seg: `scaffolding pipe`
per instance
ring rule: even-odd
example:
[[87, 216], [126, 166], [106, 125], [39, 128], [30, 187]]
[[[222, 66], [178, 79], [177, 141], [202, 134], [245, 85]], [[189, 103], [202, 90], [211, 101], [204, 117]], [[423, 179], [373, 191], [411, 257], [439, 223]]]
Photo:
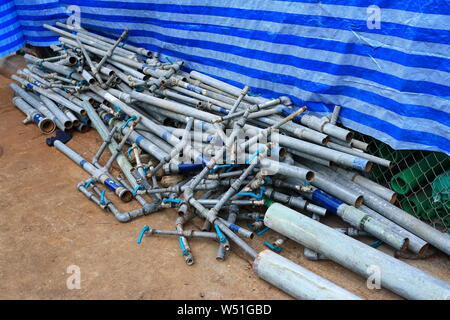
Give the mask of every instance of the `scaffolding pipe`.
[[369, 160], [373, 163], [375, 163], [385, 167], [391, 168], [393, 166], [392, 165], [391, 161], [371, 155], [364, 152], [358, 151], [354, 149], [331, 142], [328, 142], [326, 145], [331, 149], [343, 152], [352, 155]]
[[334, 198], [328, 194], [316, 188], [312, 193], [304, 193], [306, 197], [326, 208], [337, 215], [343, 220], [358, 229], [363, 230], [397, 250], [405, 250], [409, 244], [409, 239], [399, 234], [393, 230], [386, 224], [374, 218], [362, 211], [352, 206], [350, 206]]
[[69, 79], [73, 79], [78, 81], [82, 80], [81, 76], [71, 68], [66, 66], [54, 63], [48, 62], [40, 62], [38, 58], [35, 57], [25, 53], [24, 57], [26, 60], [41, 66], [45, 68], [63, 75], [67, 78]]
[[408, 239], [409, 241], [408, 245], [408, 249], [416, 254], [423, 255], [428, 248], [429, 244], [414, 234], [401, 227], [377, 212], [364, 205], [358, 208], [373, 218], [388, 226], [392, 230], [396, 233]]
[[253, 271], [262, 279], [270, 283], [297, 299], [312, 300], [361, 300], [361, 298], [329, 281], [291, 261], [269, 250], [265, 250], [259, 253], [253, 264]]
[[304, 215], [299, 215], [296, 211], [275, 202], [268, 208], [264, 220], [265, 225], [279, 233], [325, 256], [339, 264], [367, 278], [373, 275], [373, 268], [377, 268], [381, 273], [380, 281], [382, 286], [405, 298], [423, 300], [436, 299], [440, 300], [449, 299], [450, 295], [450, 284], [434, 277], [418, 269], [400, 261], [378, 250], [364, 244]]
[[15, 83], [10, 83], [9, 86], [14, 92], [16, 95], [20, 97], [25, 101], [31, 106], [36, 109], [46, 117], [52, 120], [53, 116], [53, 115], [37, 97], [31, 93], [26, 91], [20, 87]]
[[280, 202], [290, 207], [316, 214], [324, 217], [326, 213], [326, 209], [308, 202], [301, 197], [297, 197], [291, 196], [275, 191], [271, 188], [267, 188], [263, 195], [278, 202]]
[[379, 197], [367, 189], [353, 182], [352, 182], [343, 178], [341, 180], [337, 180], [337, 182], [345, 183], [348, 181], [347, 185], [350, 189], [363, 195], [365, 204], [370, 208], [376, 211], [397, 224], [434, 246], [448, 255], [450, 255], [450, 235], [441, 232], [404, 211], [390, 203]]
[[365, 159], [334, 150], [307, 142], [283, 135], [275, 134], [273, 138], [280, 143], [279, 144], [285, 147], [294, 149], [307, 154], [327, 160], [331, 161], [339, 165], [347, 167], [356, 169], [360, 171], [370, 171], [373, 165], [369, 160]]
[[[384, 224], [387, 225], [398, 234], [403, 236], [409, 239], [408, 248], [412, 251], [416, 253], [422, 253], [428, 248], [428, 244], [423, 240], [418, 237], [414, 234], [406, 230], [377, 212], [366, 207], [367, 209], [361, 210], [368, 214], [375, 219], [378, 220]], [[340, 175], [336, 172], [327, 167], [322, 167], [318, 165], [311, 162], [306, 162], [310, 165], [316, 170], [325, 174], [329, 179], [334, 181], [345, 187], [350, 191], [362, 194], [364, 198], [365, 197], [364, 193], [351, 189], [349, 185], [357, 185], [351, 181], [349, 177]], [[333, 168], [341, 173], [343, 172], [339, 168], [333, 167]]]
[[[72, 31], [76, 31], [90, 37], [92, 37], [108, 43], [113, 44], [114, 40], [99, 35], [88, 31], [84, 29], [76, 29], [71, 26], [64, 24], [60, 22], [56, 22], [56, 25], [70, 30]], [[120, 43], [120, 48], [136, 53], [143, 56], [150, 57], [152, 56], [152, 52], [146, 49], [133, 46], [129, 44], [124, 43]]]
[[65, 155], [70, 159], [77, 164], [84, 170], [90, 174], [95, 180], [100, 182], [117, 195], [122, 201], [127, 202], [131, 201], [133, 196], [132, 196], [131, 192], [121, 185], [115, 182], [102, 170], [97, 168], [67, 146], [57, 139], [54, 143], [55, 148]]
[[31, 89], [38, 93], [39, 94], [45, 96], [50, 99], [62, 105], [83, 116], [86, 115], [86, 111], [82, 108], [54, 92], [40, 87], [33, 84], [26, 80], [21, 78], [14, 75], [10, 78], [19, 82], [26, 87]]
[[72, 111], [64, 107], [60, 108], [69, 119], [72, 123], [72, 128], [79, 126], [81, 122], [74, 114]]
[[300, 163], [296, 163], [296, 167], [303, 168], [306, 170], [311, 170], [316, 171], [314, 180], [310, 183], [314, 186], [321, 189], [337, 198], [342, 201], [352, 206], [358, 207], [362, 205], [363, 201], [363, 196], [359, 193], [348, 191], [348, 189], [337, 183], [328, 178], [328, 176], [324, 175], [314, 166], [309, 167], [305, 165], [301, 165]]
[[394, 191], [379, 184], [355, 172], [350, 171], [336, 167], [332, 169], [341, 174], [352, 181], [365, 188], [371, 190], [374, 194], [393, 204], [397, 201], [397, 195]]
[[23, 98], [18, 97], [14, 97], [12, 101], [16, 106], [20, 110], [25, 113], [27, 117], [23, 122], [26, 123], [33, 121], [38, 127], [41, 133], [46, 134], [51, 134], [55, 129], [55, 124], [52, 120], [47, 118], [36, 110], [22, 99]]
[[64, 129], [71, 129], [73, 124], [72, 122], [62, 110], [51, 100], [44, 96], [39, 96], [42, 101], [46, 106], [55, 116], [63, 125]]
[[[307, 115], [303, 115], [299, 117], [302, 124], [313, 129], [331, 136], [333, 136], [345, 141], [351, 141], [353, 136], [351, 132], [347, 130], [341, 128], [328, 122], [328, 120], [323, 121], [315, 116]], [[220, 89], [234, 96], [238, 97], [240, 94], [240, 89], [224, 82], [205, 75], [200, 73], [196, 71], [191, 71], [190, 76], [195, 79], [197, 79], [209, 85]], [[247, 95], [244, 99], [253, 104], [257, 104], [266, 102], [269, 100], [261, 97], [251, 97]], [[297, 111], [292, 109], [292, 113], [293, 112]]]
[[[83, 104], [89, 118], [93, 126], [97, 131], [103, 140], [106, 140], [110, 132], [97, 113], [94, 109], [89, 103], [88, 101], [82, 101]], [[135, 179], [131, 173], [132, 166], [127, 159], [123, 154], [119, 154], [116, 161], [124, 175], [131, 184], [133, 188], [136, 188], [138, 185]], [[108, 146], [111, 153], [117, 148], [117, 144], [113, 139]]]
[[[44, 23], [43, 27], [60, 35], [68, 38], [75, 39], [79, 38], [82, 42], [90, 45], [95, 47], [99, 49], [111, 48], [111, 44], [98, 38], [95, 36], [90, 36], [80, 31], [83, 29], [68, 29], [73, 31], [77, 31], [77, 35], [57, 28]], [[115, 51], [117, 54], [125, 57], [131, 59], [136, 56], [135, 54], [122, 48], [118, 48]], [[63, 28], [69, 28], [68, 26], [64, 25]]]

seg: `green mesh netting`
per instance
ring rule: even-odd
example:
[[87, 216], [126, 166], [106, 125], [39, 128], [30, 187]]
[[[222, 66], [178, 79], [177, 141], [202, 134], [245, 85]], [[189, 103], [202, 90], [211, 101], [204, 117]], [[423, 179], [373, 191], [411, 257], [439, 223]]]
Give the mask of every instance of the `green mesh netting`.
[[404, 210], [436, 228], [445, 232], [450, 232], [450, 157], [442, 153], [434, 152], [410, 150], [395, 150], [383, 143], [373, 138], [355, 132], [355, 138], [363, 141], [369, 144], [369, 148], [368, 152], [377, 156], [390, 160], [393, 164], [392, 168], [388, 168], [381, 166], [375, 164], [371, 172], [364, 174], [369, 178], [380, 184], [393, 189], [398, 194], [398, 198], [395, 204]]

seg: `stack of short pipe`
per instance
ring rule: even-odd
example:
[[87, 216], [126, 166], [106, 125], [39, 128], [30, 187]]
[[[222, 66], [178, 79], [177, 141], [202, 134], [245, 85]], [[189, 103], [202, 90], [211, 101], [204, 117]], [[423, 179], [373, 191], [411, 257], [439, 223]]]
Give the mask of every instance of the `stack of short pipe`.
[[[257, 275], [295, 297], [303, 299], [356, 299], [360, 298], [268, 249], [258, 253], [251, 246], [255, 233], [264, 233], [264, 224], [283, 235], [276, 245], [281, 247], [288, 237], [306, 246], [307, 256], [331, 259], [366, 276], [361, 270], [323, 248], [344, 237], [350, 239], [347, 252], [343, 243], [339, 248], [344, 256], [355, 247], [366, 255], [377, 257], [376, 264], [386, 262], [389, 274], [405, 268], [409, 275], [421, 275], [407, 265], [377, 251], [366, 244], [328, 227], [320, 221], [324, 215], [334, 215], [352, 228], [352, 236], [370, 236], [397, 250], [423, 254], [430, 244], [450, 255], [450, 237], [421, 222], [392, 204], [397, 197], [393, 191], [364, 177], [374, 164], [389, 167], [392, 162], [367, 153], [367, 144], [355, 139], [351, 131], [337, 125], [340, 109], [338, 105], [330, 117], [319, 118], [309, 113], [306, 107], [293, 105], [289, 97], [264, 98], [249, 95], [249, 86], [239, 88], [196, 71], [183, 72], [183, 61], [159, 61], [159, 54], [123, 42], [127, 29], [117, 40], [104, 37], [92, 32], [59, 23], [55, 26], [43, 25], [60, 36], [61, 46], [52, 46], [56, 57], [41, 59], [28, 55], [24, 56], [31, 64], [11, 78], [17, 82], [10, 85], [15, 94], [14, 103], [26, 116], [25, 122], [34, 122], [45, 135], [56, 130], [69, 131], [84, 125], [93, 127], [104, 141], [91, 163], [58, 140], [53, 145], [87, 172], [87, 177], [76, 187], [86, 198], [124, 222], [170, 207], [175, 208], [181, 216], [174, 222], [174, 230], [161, 230], [146, 226], [141, 232], [139, 244], [144, 236], [177, 236], [186, 265], [193, 265], [195, 253], [189, 243], [189, 238], [196, 237], [218, 242], [217, 261], [225, 260], [229, 250], [241, 249], [247, 254]], [[427, 275], [427, 290], [436, 290], [435, 294], [409, 292], [410, 287], [386, 280], [386, 287], [407, 298], [442, 298], [442, 283]], [[141, 207], [129, 212], [120, 212], [114, 203], [118, 199], [108, 196], [102, 185], [113, 191], [121, 201], [135, 200]], [[317, 238], [311, 237], [306, 242], [288, 226], [291, 222], [318, 233]], [[202, 230], [189, 230], [186, 223], [196, 216], [204, 221]], [[100, 157], [107, 147], [113, 155], [104, 165], [100, 165]], [[118, 164], [125, 178], [118, 177], [110, 170], [113, 162]], [[292, 209], [274, 203], [269, 209], [270, 215], [263, 215], [272, 201], [282, 202]]]

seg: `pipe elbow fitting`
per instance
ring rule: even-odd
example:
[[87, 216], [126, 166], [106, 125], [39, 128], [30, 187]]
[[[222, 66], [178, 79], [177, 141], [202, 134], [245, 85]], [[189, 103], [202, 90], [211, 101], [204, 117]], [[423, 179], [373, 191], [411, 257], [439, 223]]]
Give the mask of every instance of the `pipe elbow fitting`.
[[291, 99], [289, 97], [285, 96], [280, 96], [279, 98], [281, 103], [287, 106], [289, 106], [293, 104]]
[[77, 184], [77, 189], [80, 190], [82, 190], [80, 189], [84, 186], [84, 182], [83, 181]]
[[116, 219], [120, 222], [125, 223], [130, 221], [131, 219], [131, 215], [130, 217], [129, 213], [119, 213], [115, 214]]

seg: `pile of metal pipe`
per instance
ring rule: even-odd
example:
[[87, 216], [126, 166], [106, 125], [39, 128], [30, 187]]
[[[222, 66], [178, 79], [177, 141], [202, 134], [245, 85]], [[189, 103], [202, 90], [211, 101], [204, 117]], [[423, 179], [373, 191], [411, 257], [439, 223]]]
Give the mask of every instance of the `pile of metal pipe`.
[[[428, 226], [394, 206], [396, 196], [393, 191], [364, 177], [374, 164], [389, 167], [391, 162], [367, 153], [367, 144], [353, 138], [353, 133], [337, 124], [341, 107], [337, 106], [330, 117], [319, 118], [309, 113], [306, 107], [293, 105], [289, 97], [275, 97], [271, 99], [250, 95], [248, 85], [240, 88], [195, 71], [187, 73], [182, 70], [183, 61], [160, 61], [159, 54], [124, 43], [128, 29], [117, 39], [110, 39], [89, 31], [58, 23], [46, 28], [60, 35], [61, 46], [52, 46], [54, 57], [42, 59], [29, 55], [25, 57], [31, 64], [11, 78], [17, 82], [10, 85], [15, 94], [14, 103], [27, 117], [24, 123], [33, 121], [45, 135], [56, 130], [71, 132], [95, 128], [103, 142], [90, 162], [80, 156], [81, 150], [73, 150], [60, 141], [54, 141], [54, 147], [86, 171], [86, 176], [75, 188], [102, 210], [112, 213], [118, 221], [124, 222], [174, 207], [179, 214], [172, 230], [161, 230], [146, 225], [140, 232], [138, 243], [142, 243], [144, 235], [177, 236], [185, 264], [195, 264], [195, 251], [188, 241], [194, 237], [213, 240], [218, 243], [216, 261], [224, 261], [230, 251], [243, 250], [257, 275], [295, 297], [305, 299], [358, 299], [358, 297], [279, 255], [286, 240], [290, 238], [303, 244], [305, 256], [313, 260], [330, 259], [342, 263], [328, 252], [321, 252], [320, 241], [303, 242], [292, 235], [287, 224], [297, 221], [289, 210], [289, 218], [275, 225], [265, 212], [268, 206], [283, 216], [285, 208], [271, 202], [276, 201], [291, 207], [302, 222], [311, 220], [327, 234], [329, 229], [343, 237], [371, 237], [379, 240], [397, 251], [409, 251], [423, 255], [430, 244], [446, 253], [450, 254], [450, 237]], [[256, 252], [251, 244], [269, 228], [279, 233], [277, 241], [264, 243], [273, 251]], [[321, 217], [334, 214], [346, 227], [338, 231], [326, 227]], [[116, 201], [134, 202], [138, 207], [126, 213], [117, 210]], [[199, 230], [192, 230], [188, 222], [193, 219], [201, 219], [203, 227]], [[409, 298], [421, 297], [413, 293], [409, 295], [389, 284], [392, 290]], [[359, 249], [375, 250], [361, 241], [353, 240]], [[107, 161], [101, 160], [106, 148], [113, 154]], [[392, 263], [388, 256], [387, 264], [397, 271], [402, 266]], [[113, 163], [117, 163], [122, 172], [115, 171]], [[380, 263], [386, 258], [379, 254]]]

